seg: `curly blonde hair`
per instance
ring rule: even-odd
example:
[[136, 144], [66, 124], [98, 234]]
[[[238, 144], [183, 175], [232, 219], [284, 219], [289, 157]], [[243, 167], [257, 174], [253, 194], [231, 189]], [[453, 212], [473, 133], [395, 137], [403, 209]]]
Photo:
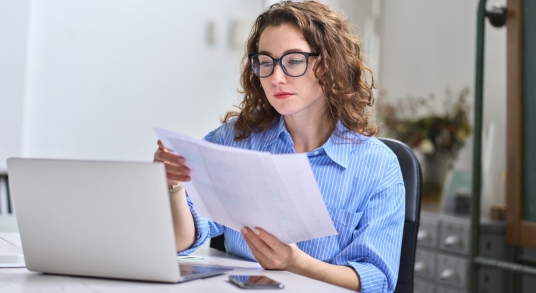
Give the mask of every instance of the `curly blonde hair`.
[[320, 54], [313, 70], [327, 99], [328, 126], [334, 128], [339, 119], [348, 129], [366, 136], [372, 136], [378, 133], [378, 126], [371, 121], [368, 107], [372, 106], [374, 101], [373, 96], [374, 81], [372, 72], [365, 64], [360, 47], [360, 43], [354, 32], [349, 19], [325, 4], [315, 1], [299, 2], [283, 1], [273, 5], [256, 19], [247, 42], [244, 56], [242, 60], [241, 81], [243, 100], [238, 107], [239, 111], [228, 111], [221, 122], [226, 122], [233, 117], [237, 117], [234, 126], [236, 131], [235, 140], [241, 140], [247, 138], [253, 132], [261, 132], [271, 127], [280, 115], [270, 104], [261, 85], [260, 79], [253, 74], [248, 58], [248, 54], [258, 52], [258, 45], [259, 39], [264, 29], [269, 26], [279, 26], [285, 24], [291, 24], [299, 28], [313, 51]]

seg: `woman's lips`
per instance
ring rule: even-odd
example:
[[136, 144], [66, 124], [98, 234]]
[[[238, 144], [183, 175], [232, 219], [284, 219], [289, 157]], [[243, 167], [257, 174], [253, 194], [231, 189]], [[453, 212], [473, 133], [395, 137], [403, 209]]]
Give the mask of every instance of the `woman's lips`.
[[294, 94], [287, 92], [277, 92], [273, 94], [276, 99], [285, 99], [289, 97]]

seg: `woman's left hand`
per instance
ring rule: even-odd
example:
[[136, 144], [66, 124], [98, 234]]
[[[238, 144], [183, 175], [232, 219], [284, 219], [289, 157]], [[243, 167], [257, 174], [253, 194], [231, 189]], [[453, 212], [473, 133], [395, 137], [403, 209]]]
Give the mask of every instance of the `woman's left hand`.
[[252, 230], [246, 227], [240, 230], [253, 255], [260, 265], [265, 269], [284, 270], [318, 280], [355, 290], [360, 291], [361, 287], [360, 278], [358, 274], [354, 269], [347, 266], [334, 265], [315, 259], [299, 249], [296, 244], [286, 244], [282, 243], [276, 238], [262, 229], [258, 228]]
[[251, 251], [255, 258], [262, 267], [266, 269], [281, 270], [288, 270], [290, 271], [299, 263], [298, 258], [304, 253], [298, 248], [296, 244], [285, 244], [281, 242], [276, 238], [262, 229], [258, 228], [252, 230], [244, 226], [241, 231]]

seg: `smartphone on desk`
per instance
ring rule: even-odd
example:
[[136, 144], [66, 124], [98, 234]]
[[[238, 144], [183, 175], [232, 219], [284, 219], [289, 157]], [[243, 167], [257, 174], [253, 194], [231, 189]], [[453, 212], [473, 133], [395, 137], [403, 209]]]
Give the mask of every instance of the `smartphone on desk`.
[[280, 289], [284, 288], [284, 284], [278, 282], [268, 277], [259, 275], [230, 275], [229, 278], [230, 282], [236, 285], [241, 288], [248, 289]]

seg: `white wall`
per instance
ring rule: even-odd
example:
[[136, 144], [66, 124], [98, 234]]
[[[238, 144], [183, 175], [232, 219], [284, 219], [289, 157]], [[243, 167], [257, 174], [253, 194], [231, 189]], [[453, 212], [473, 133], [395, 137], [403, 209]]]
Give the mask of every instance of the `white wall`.
[[[400, 98], [408, 95], [423, 96], [433, 93], [439, 98], [444, 97], [445, 89], [449, 88], [456, 92], [467, 86], [471, 89], [471, 101], [474, 88], [476, 38], [476, 12], [478, 0], [429, 1], [425, 0], [385, 1], [382, 4], [381, 31], [381, 57], [379, 87], [387, 91], [389, 99]], [[501, 175], [505, 168], [505, 143], [506, 71], [506, 41], [505, 28], [496, 29], [486, 23], [486, 47], [484, 93], [484, 128], [495, 123], [495, 135], [491, 143], [492, 147], [488, 171], [484, 175], [483, 211], [487, 213], [487, 207], [491, 200], [495, 200], [504, 192], [501, 188]], [[472, 143], [468, 143], [460, 155], [455, 167], [461, 169], [471, 170], [472, 158]], [[494, 2], [504, 3], [504, 0]]]
[[[48, 1], [0, 0], [0, 40], [5, 40], [0, 50], [0, 171], [5, 168], [5, 157], [16, 156], [131, 160], [150, 160], [156, 145], [152, 126], [159, 126], [201, 137], [219, 124], [219, 117], [237, 102], [238, 72], [242, 49], [231, 44], [233, 22], [245, 28], [271, 1], [256, 0], [152, 1], [147, 0], [83, 1], [53, 0]], [[370, 0], [363, 1], [328, 0], [347, 13], [365, 42], [365, 52], [372, 57], [379, 88], [387, 90], [389, 98], [435, 93], [441, 97], [447, 87], [455, 91], [469, 85], [473, 91], [475, 50], [476, 0], [431, 1], [423, 0], [390, 1]], [[505, 29], [498, 30], [487, 25], [484, 126], [494, 122], [496, 127], [486, 191], [499, 193], [500, 175], [504, 170], [505, 134]], [[467, 170], [471, 164], [471, 144], [468, 144], [455, 167]], [[207, 43], [207, 29], [210, 22], [215, 23], [215, 44]]]
[[326, 0], [325, 2], [332, 5], [347, 15], [350, 19], [355, 28], [356, 33], [362, 42], [361, 49], [366, 59], [367, 64], [372, 70], [375, 76], [379, 76], [380, 69], [379, 65], [380, 61], [380, 48], [379, 21], [381, 17], [381, 0], [361, 0], [357, 1], [349, 0]]
[[23, 0], [0, 0], [0, 173], [5, 173], [6, 169], [5, 159], [10, 156], [20, 156], [22, 140], [23, 103], [26, 55], [27, 26], [28, 20], [28, 2]]
[[[0, 27], [0, 36], [6, 36], [6, 45], [0, 48], [0, 60], [8, 63], [0, 72], [8, 77], [3, 85], [0, 134], [3, 139], [0, 150], [0, 170], [5, 170], [5, 159], [11, 156], [122, 160], [150, 160], [156, 145], [156, 138], [151, 126], [158, 126], [186, 133], [200, 138], [219, 125], [219, 118], [237, 102], [239, 65], [243, 50], [242, 44], [253, 20], [271, 1], [256, 0], [152, 1], [147, 0], [83, 1], [53, 0], [47, 1], [15, 0], [0, 0], [2, 18], [7, 25]], [[351, 17], [363, 38], [371, 1], [332, 0], [327, 2], [339, 7]], [[214, 23], [214, 44], [208, 41], [209, 23]]]
[[[223, 1], [210, 0], [200, 1], [150, 1], [146, 0], [86, 1], [55, 0], [51, 1], [32, 1], [30, 5], [28, 54], [22, 152], [22, 156], [130, 160], [151, 160], [156, 146], [156, 137], [151, 126], [168, 128], [201, 138], [206, 133], [219, 125], [219, 119], [237, 100], [239, 62], [243, 52], [242, 48], [233, 47], [230, 40], [232, 22], [251, 22], [263, 8], [262, 1], [241, 0]], [[207, 27], [210, 20], [216, 23], [216, 44], [210, 45], [207, 41]]]

